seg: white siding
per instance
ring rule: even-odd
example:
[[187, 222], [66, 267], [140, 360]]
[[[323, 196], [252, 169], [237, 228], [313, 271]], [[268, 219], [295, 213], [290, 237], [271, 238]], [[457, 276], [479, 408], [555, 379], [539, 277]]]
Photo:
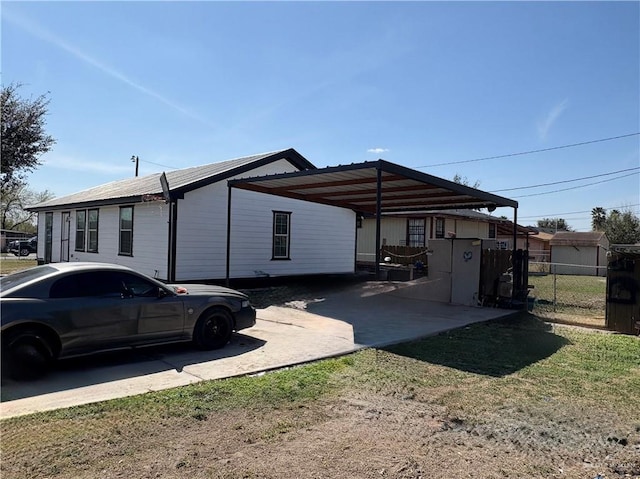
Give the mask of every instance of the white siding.
[[[82, 261], [115, 263], [131, 267], [143, 273], [163, 279], [167, 279], [168, 223], [168, 206], [162, 202], [148, 202], [134, 205], [133, 256], [123, 256], [118, 254], [119, 244], [119, 206], [99, 207], [98, 244], [98, 253], [93, 253], [75, 250], [76, 230], [76, 210], [70, 210], [70, 224], [69, 255], [70, 261]], [[61, 211], [54, 211], [53, 216], [52, 262], [59, 262], [61, 258]], [[38, 258], [44, 258], [45, 248], [45, 213], [40, 211], [38, 220], [39, 224], [38, 233]]]
[[[233, 191], [233, 197], [230, 275], [234, 277], [255, 277], [257, 271], [262, 271], [272, 276], [326, 273], [354, 273], [355, 237], [355, 213], [349, 210], [307, 202], [243, 191]], [[273, 224], [273, 210], [290, 212], [290, 260], [272, 260]]]
[[489, 227], [488, 223], [484, 222], [477, 221], [471, 220], [456, 220], [456, 238], [488, 238], [489, 232]]
[[[232, 193], [232, 222], [230, 274], [231, 278], [254, 277], [261, 271], [272, 276], [304, 274], [353, 272], [355, 248], [355, 213], [349, 210], [235, 189]], [[178, 201], [176, 280], [191, 280], [224, 278], [226, 274], [227, 202], [228, 191], [227, 182], [223, 181], [186, 193], [184, 199]], [[291, 212], [291, 260], [272, 260], [273, 210]], [[284, 159], [251, 171], [244, 177], [298, 171]]]
[[[358, 261], [367, 262], [375, 262], [376, 228], [376, 220], [368, 218], [363, 220], [362, 227], [357, 230], [357, 255]], [[381, 219], [381, 239], [380, 246], [389, 245], [397, 246], [406, 245], [407, 223], [407, 219], [400, 217], [386, 217]], [[428, 222], [426, 227], [428, 228]]]
[[606, 276], [606, 262], [597, 264], [600, 260], [598, 250], [601, 248], [590, 246], [560, 246], [556, 245], [551, 247], [551, 262], [562, 264], [555, 267], [556, 274], [597, 276]]
[[[487, 239], [489, 234], [489, 226], [487, 222], [472, 220], [445, 218], [444, 230], [445, 238], [450, 238], [452, 233], [458, 238], [474, 238]], [[381, 245], [406, 246], [407, 226], [407, 217], [384, 217], [381, 221]], [[357, 261], [370, 262], [375, 262], [375, 219], [364, 219], [362, 228], [358, 229], [357, 248]], [[426, 239], [435, 239], [437, 213], [433, 217], [426, 217], [425, 231]]]
[[[487, 222], [468, 219], [460, 219], [445, 217], [444, 234], [446, 239], [454, 236], [457, 238], [476, 238], [487, 239], [489, 234], [489, 227]], [[433, 225], [431, 233], [432, 234], [431, 238], [436, 238], [436, 214], [432, 219], [432, 223]]]

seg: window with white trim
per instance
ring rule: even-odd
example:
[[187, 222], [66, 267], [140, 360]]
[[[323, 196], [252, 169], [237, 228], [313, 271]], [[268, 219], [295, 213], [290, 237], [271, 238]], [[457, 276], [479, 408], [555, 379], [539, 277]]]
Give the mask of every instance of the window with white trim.
[[273, 211], [273, 238], [272, 259], [290, 259], [290, 226], [291, 212]]
[[91, 209], [86, 213], [88, 213], [87, 222], [87, 252], [98, 253], [98, 233], [99, 211], [98, 209]]
[[121, 206], [119, 213], [119, 255], [132, 256], [133, 254], [133, 242], [132, 244], [133, 236], [133, 206]]
[[411, 247], [425, 247], [425, 224], [426, 222], [424, 218], [408, 218], [407, 231], [407, 245]]
[[496, 237], [496, 224], [494, 223], [489, 223], [489, 230], [488, 237], [491, 239], [495, 239]]
[[76, 210], [75, 251], [83, 251], [97, 253], [98, 251], [98, 239], [99, 209], [90, 209], [88, 210]]
[[436, 226], [435, 229], [435, 238], [444, 238], [445, 236], [445, 219], [443, 218], [436, 218], [435, 221]]
[[85, 251], [86, 225], [86, 210], [76, 210], [76, 220], [75, 243], [75, 251]]

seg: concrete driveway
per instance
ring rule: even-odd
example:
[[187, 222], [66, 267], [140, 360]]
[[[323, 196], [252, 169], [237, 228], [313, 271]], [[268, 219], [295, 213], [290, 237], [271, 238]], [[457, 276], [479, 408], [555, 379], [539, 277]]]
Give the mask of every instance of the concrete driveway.
[[92, 357], [59, 362], [55, 370], [45, 378], [31, 382], [16, 382], [8, 380], [2, 384], [0, 418], [4, 418], [161, 390], [201, 381], [256, 373], [349, 353], [368, 347], [379, 347], [420, 338], [467, 325], [510, 315], [514, 311], [451, 305], [427, 300], [429, 281], [416, 280], [408, 283], [371, 282], [351, 286], [345, 291], [324, 295], [305, 301], [294, 301], [283, 307], [272, 306], [258, 310], [257, 325], [234, 336], [230, 344], [222, 350], [205, 352], [196, 350], [187, 344], [174, 345], [99, 355]]

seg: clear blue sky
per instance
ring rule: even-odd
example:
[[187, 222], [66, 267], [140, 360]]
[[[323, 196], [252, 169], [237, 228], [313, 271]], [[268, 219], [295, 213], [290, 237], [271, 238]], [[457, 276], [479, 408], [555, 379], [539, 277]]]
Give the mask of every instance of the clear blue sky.
[[[51, 92], [47, 130], [58, 140], [53, 150], [42, 158], [44, 165], [29, 177], [31, 187], [61, 196], [135, 174], [131, 155], [140, 156], [140, 175], [292, 147], [319, 167], [383, 159], [451, 180], [456, 172], [486, 190], [519, 200], [518, 223], [531, 224], [543, 216], [561, 216], [578, 231], [589, 231], [592, 207], [627, 207], [640, 213], [640, 176], [634, 171], [545, 187], [508, 191], [499, 190], [563, 181], [640, 167], [640, 136], [526, 155], [457, 164], [431, 166], [566, 145], [640, 132], [640, 2], [405, 2], [2, 2], [2, 7], [2, 83], [23, 82], [23, 97]], [[494, 212], [512, 217], [511, 208]], [[571, 190], [539, 195], [549, 191], [577, 187]]]

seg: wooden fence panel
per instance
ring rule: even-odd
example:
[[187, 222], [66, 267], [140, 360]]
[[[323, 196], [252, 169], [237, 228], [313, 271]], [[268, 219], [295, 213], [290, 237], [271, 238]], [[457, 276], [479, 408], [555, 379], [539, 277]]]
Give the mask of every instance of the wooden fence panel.
[[498, 297], [498, 289], [501, 275], [508, 272], [512, 265], [512, 251], [508, 250], [503, 250], [485, 249], [482, 253], [480, 276], [480, 297], [491, 304], [496, 302]]

